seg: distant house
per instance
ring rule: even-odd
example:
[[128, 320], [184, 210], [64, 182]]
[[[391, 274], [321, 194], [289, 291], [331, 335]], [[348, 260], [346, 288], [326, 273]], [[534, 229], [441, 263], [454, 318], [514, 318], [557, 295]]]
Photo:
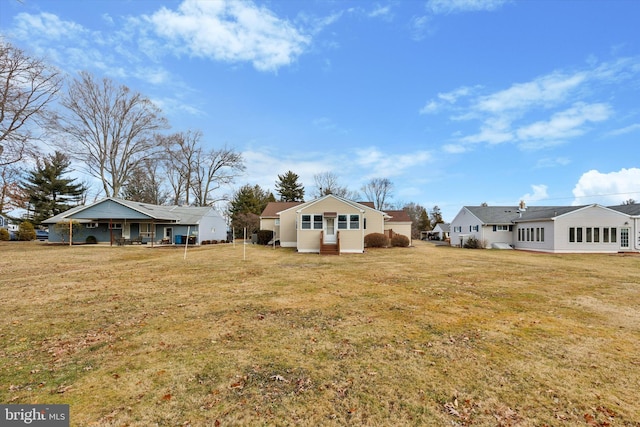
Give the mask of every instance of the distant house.
[[280, 241], [281, 246], [296, 248], [298, 252], [327, 254], [332, 253], [364, 253], [364, 237], [371, 233], [384, 233], [391, 237], [396, 234], [406, 235], [411, 241], [411, 219], [405, 211], [383, 211], [375, 209], [370, 202], [356, 202], [333, 195], [326, 195], [308, 202], [270, 202], [260, 216], [260, 229], [274, 231], [275, 239]]
[[573, 253], [584, 252], [613, 253], [623, 251], [640, 252], [640, 205], [626, 205], [605, 207], [597, 204], [578, 206], [536, 206], [526, 207], [522, 204], [518, 206], [464, 206], [451, 223], [451, 245], [463, 246], [471, 236], [485, 243], [489, 248], [493, 245], [507, 244], [516, 249], [557, 253]]
[[448, 223], [439, 223], [432, 229], [431, 234], [439, 240], [443, 240], [443, 241], [449, 238], [450, 230], [450, 224]]
[[225, 240], [227, 236], [227, 226], [223, 217], [211, 207], [165, 206], [136, 202], [115, 198], [106, 198], [92, 204], [76, 207], [46, 220], [42, 223], [49, 226], [49, 242], [61, 242], [69, 238], [55, 224], [73, 221], [79, 223], [79, 229], [73, 231], [73, 241], [82, 242], [92, 235], [98, 242], [117, 243], [161, 243], [176, 244], [191, 243], [198, 244], [206, 240]]

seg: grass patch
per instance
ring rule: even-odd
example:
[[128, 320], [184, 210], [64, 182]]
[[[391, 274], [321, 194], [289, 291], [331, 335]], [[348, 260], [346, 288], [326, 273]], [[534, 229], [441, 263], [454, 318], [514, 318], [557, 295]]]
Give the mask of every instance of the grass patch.
[[635, 398], [640, 385], [640, 257], [616, 255], [558, 255], [503, 251], [470, 251], [415, 242], [416, 247], [372, 250], [360, 255], [327, 257], [248, 245], [246, 262], [241, 245], [211, 245], [178, 251], [96, 245], [65, 247], [34, 243], [0, 242], [0, 295], [0, 401], [7, 403], [70, 403], [72, 425], [253, 425], [564, 425], [639, 426], [640, 405]]

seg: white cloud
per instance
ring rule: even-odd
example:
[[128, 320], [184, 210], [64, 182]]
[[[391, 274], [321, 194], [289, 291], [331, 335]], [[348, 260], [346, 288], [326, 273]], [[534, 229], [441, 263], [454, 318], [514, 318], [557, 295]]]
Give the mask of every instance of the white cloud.
[[[449, 121], [466, 122], [470, 124], [456, 123], [457, 128], [461, 130], [455, 140], [450, 141], [445, 151], [463, 152], [460, 146], [484, 143], [489, 144], [514, 143], [522, 150], [538, 150], [564, 144], [595, 129], [595, 125], [611, 119], [614, 112], [612, 104], [600, 100], [615, 100], [605, 88], [629, 81], [640, 74], [640, 57], [618, 58], [610, 63], [591, 63], [585, 68], [571, 72], [555, 71], [535, 78], [530, 81], [511, 84], [505, 89], [486, 94], [479, 94], [483, 86], [463, 86], [449, 92], [440, 93], [425, 104], [420, 110], [419, 114], [437, 114], [449, 112]], [[640, 130], [640, 124], [636, 123], [610, 132], [606, 135], [616, 136]], [[474, 121], [479, 123], [474, 130]]]
[[610, 117], [612, 112], [609, 106], [601, 103], [595, 104], [590, 104], [578, 103], [566, 110], [556, 113], [547, 121], [541, 121], [519, 128], [516, 133], [520, 141], [539, 140], [548, 141], [550, 140], [555, 141], [564, 140], [584, 134], [585, 130], [584, 125], [588, 122], [598, 122], [606, 120]]
[[469, 87], [464, 86], [449, 92], [441, 93], [437, 95], [438, 100], [433, 100], [428, 101], [426, 105], [420, 110], [420, 114], [430, 114], [435, 112], [446, 106], [455, 104], [458, 100], [458, 99], [469, 96], [472, 93], [473, 89]]
[[368, 16], [373, 18], [378, 17], [382, 17], [387, 19], [391, 18], [392, 13], [391, 12], [391, 8], [388, 4], [387, 6], [376, 5], [376, 6], [372, 11], [368, 13]]
[[304, 34], [289, 21], [279, 18], [267, 8], [258, 6], [251, 2], [186, 0], [174, 11], [163, 7], [147, 19], [155, 26], [155, 32], [169, 41], [172, 49], [178, 54], [183, 53], [230, 63], [249, 62], [259, 71], [274, 71], [283, 66], [289, 65], [304, 52], [310, 41], [310, 37]]
[[373, 172], [367, 174], [367, 178], [383, 176], [385, 177], [401, 175], [409, 168], [419, 165], [427, 164], [433, 160], [433, 156], [431, 152], [427, 151], [418, 151], [413, 153], [399, 154], [391, 154], [383, 152], [374, 147], [356, 150], [356, 156], [355, 163], [364, 168]]
[[550, 168], [560, 166], [565, 166], [571, 163], [570, 159], [566, 157], [559, 157], [557, 158], [543, 158], [538, 160], [535, 167], [538, 168]]
[[634, 132], [639, 131], [640, 131], [640, 123], [636, 123], [619, 129], [614, 130], [608, 133], [609, 136], [617, 136]]
[[461, 154], [466, 152], [469, 151], [468, 147], [464, 145], [460, 144], [446, 144], [442, 146], [442, 150], [448, 153], [453, 154]]
[[534, 193], [528, 193], [522, 196], [521, 199], [528, 203], [534, 202], [546, 199], [548, 198], [547, 189], [548, 189], [547, 185], [540, 184], [538, 185], [530, 185]]
[[475, 108], [481, 111], [492, 113], [499, 113], [507, 111], [520, 110], [526, 110], [536, 106], [552, 106], [563, 100], [573, 91], [580, 87], [585, 81], [587, 77], [586, 73], [578, 73], [570, 75], [555, 73], [537, 78], [530, 82], [513, 84], [510, 88], [480, 98]]
[[606, 173], [602, 173], [596, 170], [591, 170], [585, 173], [581, 176], [573, 190], [574, 200], [572, 205], [580, 205], [592, 203], [598, 203], [604, 205], [617, 205], [631, 198], [636, 200], [640, 199], [640, 168], [624, 168], [619, 171]]
[[427, 3], [427, 9], [436, 14], [446, 14], [464, 12], [487, 11], [494, 11], [510, 1], [508, 0], [429, 0]]

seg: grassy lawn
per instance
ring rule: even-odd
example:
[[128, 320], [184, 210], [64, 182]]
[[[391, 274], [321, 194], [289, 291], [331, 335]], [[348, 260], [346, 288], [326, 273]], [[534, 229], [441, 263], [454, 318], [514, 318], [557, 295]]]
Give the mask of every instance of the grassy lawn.
[[183, 249], [93, 246], [51, 246], [40, 243], [0, 242], [0, 403], [69, 403], [72, 426], [342, 425], [640, 426], [640, 255], [555, 255], [505, 251], [456, 249], [415, 242], [417, 247], [373, 250], [361, 255], [324, 256], [296, 253], [290, 250], [247, 246], [244, 262], [242, 245], [213, 245], [189, 249], [185, 260]]

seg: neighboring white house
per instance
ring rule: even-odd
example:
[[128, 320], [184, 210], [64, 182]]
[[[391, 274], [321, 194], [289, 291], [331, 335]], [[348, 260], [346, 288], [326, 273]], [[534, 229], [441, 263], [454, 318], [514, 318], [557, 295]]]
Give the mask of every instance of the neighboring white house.
[[430, 233], [434, 236], [443, 241], [449, 238], [450, 236], [450, 224], [448, 223], [438, 223], [433, 229]]
[[189, 242], [197, 244], [207, 240], [227, 240], [227, 225], [223, 217], [211, 207], [171, 206], [156, 205], [113, 198], [106, 198], [88, 205], [76, 207], [46, 220], [42, 223], [49, 226], [49, 242], [61, 242], [66, 236], [54, 226], [59, 223], [67, 223], [71, 220], [80, 224], [79, 230], [74, 231], [73, 241], [81, 242], [91, 236], [99, 242], [122, 243], [122, 242], [157, 243], [164, 242], [172, 244], [180, 244]]
[[451, 223], [451, 245], [463, 246], [470, 237], [477, 239], [490, 247], [494, 244], [507, 244], [516, 249], [558, 253], [597, 252], [607, 253], [624, 252], [640, 252], [640, 205], [626, 205], [606, 207], [596, 204], [580, 206], [536, 206], [526, 207], [522, 204], [518, 206], [464, 206]]

